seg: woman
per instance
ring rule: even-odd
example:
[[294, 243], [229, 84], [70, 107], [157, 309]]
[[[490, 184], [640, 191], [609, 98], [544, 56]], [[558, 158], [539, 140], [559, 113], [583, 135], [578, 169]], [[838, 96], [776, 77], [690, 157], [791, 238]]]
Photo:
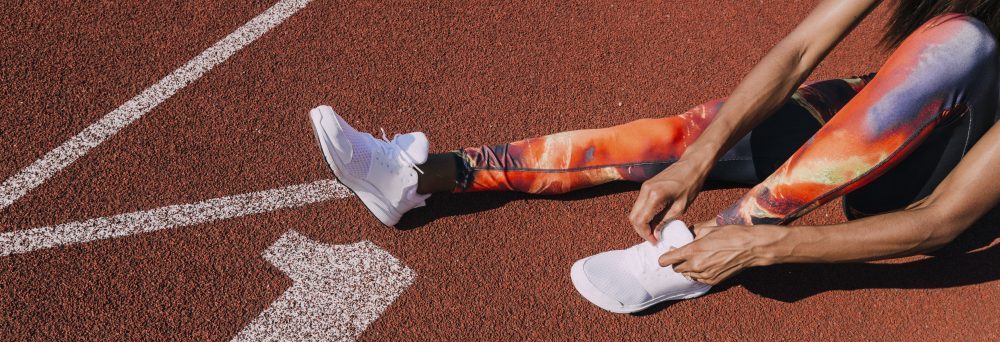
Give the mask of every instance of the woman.
[[[427, 137], [418, 132], [380, 140], [354, 130], [328, 107], [315, 108], [311, 114], [326, 159], [340, 181], [352, 189], [384, 224], [394, 225], [405, 211], [420, 206], [432, 192], [513, 191], [541, 194], [557, 194], [618, 180], [644, 182], [628, 218], [637, 233], [648, 241], [626, 250], [606, 252], [578, 261], [571, 273], [577, 289], [591, 302], [614, 312], [634, 312], [661, 301], [694, 297], [746, 267], [792, 262], [846, 262], [898, 257], [932, 250], [947, 244], [1000, 200], [1000, 128], [990, 128], [997, 119], [998, 83], [995, 34], [1000, 30], [1000, 2], [981, 0], [897, 0], [883, 41], [894, 51], [876, 74], [800, 85], [830, 50], [881, 2], [877, 0], [824, 0], [753, 68], [727, 99], [708, 102], [677, 116], [640, 120], [615, 127], [567, 132], [495, 146], [474, 147], [447, 153], [428, 155]], [[755, 184], [747, 194], [720, 213], [715, 220], [694, 225], [694, 240], [684, 225], [673, 222], [693, 202], [706, 179]], [[779, 227], [842, 195], [850, 222], [825, 227]]]

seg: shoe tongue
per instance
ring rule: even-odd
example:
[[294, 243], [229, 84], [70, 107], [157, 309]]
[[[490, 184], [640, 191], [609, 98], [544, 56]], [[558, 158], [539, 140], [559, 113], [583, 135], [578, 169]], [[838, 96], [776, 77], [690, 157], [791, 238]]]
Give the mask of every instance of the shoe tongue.
[[630, 247], [635, 251], [636, 255], [639, 259], [639, 263], [649, 263], [658, 265], [658, 257], [672, 248], [678, 248], [693, 241], [693, 236], [684, 222], [677, 220], [673, 220], [666, 225], [659, 233], [659, 242], [655, 245], [647, 241]]
[[661, 230], [659, 238], [660, 242], [657, 246], [657, 248], [665, 251], [671, 247], [678, 248], [692, 242], [695, 238], [685, 223], [679, 220], [672, 220]]
[[423, 132], [413, 132], [410, 133], [399, 135], [393, 138], [392, 142], [398, 146], [413, 159], [413, 162], [418, 165], [425, 163], [429, 153], [429, 142]]
[[693, 236], [685, 223], [678, 220], [673, 220], [665, 225], [663, 229], [659, 231], [659, 242], [655, 245], [649, 242], [644, 242], [634, 246], [645, 258], [653, 255], [658, 256], [672, 248], [678, 248], [687, 244], [693, 241]]

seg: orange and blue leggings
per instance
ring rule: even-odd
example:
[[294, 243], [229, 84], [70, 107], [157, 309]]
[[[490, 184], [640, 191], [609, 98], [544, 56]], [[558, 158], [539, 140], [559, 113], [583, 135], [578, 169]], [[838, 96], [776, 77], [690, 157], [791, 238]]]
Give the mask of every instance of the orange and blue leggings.
[[[995, 41], [985, 24], [973, 18], [954, 13], [933, 18], [910, 35], [892, 54], [876, 74], [852, 78], [817, 82], [801, 86], [786, 104], [727, 152], [711, 172], [708, 180], [731, 181], [757, 184], [716, 218], [719, 224], [784, 224], [835, 198], [846, 195], [848, 217], [895, 210], [928, 194], [995, 120], [998, 92]], [[716, 100], [698, 106], [680, 115], [640, 120], [608, 128], [571, 131], [494, 146], [473, 147], [455, 151], [464, 164], [455, 191], [516, 191], [539, 194], [558, 194], [619, 180], [640, 182], [650, 178], [677, 160], [713, 119], [725, 100]]]

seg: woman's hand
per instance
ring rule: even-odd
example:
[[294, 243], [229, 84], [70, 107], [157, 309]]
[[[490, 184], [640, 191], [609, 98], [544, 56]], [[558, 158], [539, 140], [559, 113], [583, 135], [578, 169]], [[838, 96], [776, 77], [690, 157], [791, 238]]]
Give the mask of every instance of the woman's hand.
[[[634, 229], [642, 238], [654, 244], [658, 242], [654, 231], [659, 229], [666, 222], [683, 214], [688, 206], [695, 200], [701, 188], [712, 163], [682, 158], [661, 172], [643, 183], [629, 216], [629, 220]], [[667, 211], [655, 226], [651, 225], [655, 216], [665, 210]]]
[[776, 231], [780, 232], [787, 228], [760, 225], [756, 226], [744, 226], [733, 225], [727, 226], [695, 228], [695, 241], [679, 248], [668, 251], [659, 258], [659, 264], [664, 267], [673, 265], [675, 271], [699, 282], [711, 285], [716, 285], [748, 267], [765, 265], [770, 263], [765, 256], [757, 255], [755, 247], [763, 245], [770, 241], [769, 234]]

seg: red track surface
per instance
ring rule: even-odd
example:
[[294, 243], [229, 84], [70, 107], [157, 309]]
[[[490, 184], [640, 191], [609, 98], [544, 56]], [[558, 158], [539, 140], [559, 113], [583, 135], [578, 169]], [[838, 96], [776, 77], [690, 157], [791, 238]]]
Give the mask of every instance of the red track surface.
[[[496, 143], [565, 130], [606, 126], [641, 118], [678, 113], [702, 101], [724, 96], [762, 55], [806, 14], [811, 2], [633, 2], [472, 4], [468, 2], [413, 4], [391, 2], [351, 3], [318, 0], [1, 212], [0, 233], [310, 182], [331, 177], [313, 141], [306, 114], [315, 104], [330, 104], [361, 130], [425, 131], [437, 151], [484, 143]], [[639, 242], [625, 220], [635, 187], [614, 185], [576, 194], [547, 198], [508, 194], [441, 195], [405, 217], [398, 230], [383, 228], [355, 199], [343, 199], [223, 221], [0, 258], [0, 339], [229, 339], [290, 286], [290, 280], [259, 255], [289, 228], [331, 245], [371, 239], [418, 273], [415, 281], [363, 334], [361, 339], [682, 339], [963, 340], [1000, 338], [996, 308], [1000, 301], [1000, 255], [996, 248], [937, 259], [918, 258], [879, 264], [781, 266], [747, 271], [703, 298], [668, 305], [643, 316], [613, 315], [592, 306], [573, 291], [568, 268], [577, 258]], [[0, 179], [6, 179], [267, 8], [271, 2], [232, 3], [212, 0], [177, 6], [159, 2], [4, 6], [0, 74]], [[885, 14], [883, 9], [864, 22], [815, 72], [814, 80], [874, 71], [886, 55], [875, 46]], [[743, 190], [706, 191], [685, 217], [691, 222], [711, 218]], [[963, 247], [982, 247], [994, 240], [995, 214], [960, 242]], [[805, 217], [801, 223], [830, 223], [843, 220], [837, 201]]]

